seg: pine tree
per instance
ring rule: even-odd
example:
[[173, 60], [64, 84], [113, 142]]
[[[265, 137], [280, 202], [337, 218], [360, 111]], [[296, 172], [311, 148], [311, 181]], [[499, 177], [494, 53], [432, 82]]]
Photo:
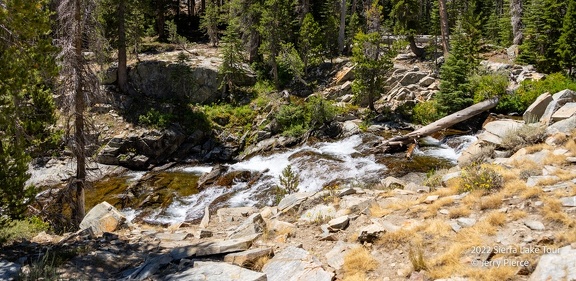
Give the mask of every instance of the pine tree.
[[237, 88], [238, 80], [244, 72], [243, 63], [244, 63], [243, 48], [242, 41], [240, 35], [240, 28], [237, 17], [233, 17], [229, 20], [227, 29], [224, 31], [222, 53], [223, 61], [219, 69], [219, 74], [221, 78], [221, 89], [225, 92], [229, 91], [233, 94]]
[[522, 20], [526, 26], [524, 33], [524, 40], [519, 49], [518, 61], [524, 63], [533, 64], [539, 72], [550, 73], [561, 71], [560, 60], [556, 46], [561, 34], [563, 13], [565, 5], [564, 1], [558, 0], [531, 0], [525, 13], [525, 18]]
[[422, 58], [425, 54], [424, 49], [417, 46], [415, 40], [415, 35], [420, 32], [420, 28], [421, 14], [419, 2], [418, 0], [392, 0], [393, 8], [391, 14], [391, 16], [395, 18], [396, 22], [395, 30], [401, 34], [406, 35], [411, 51], [418, 57]]
[[561, 59], [561, 65], [568, 69], [569, 76], [574, 74], [574, 68], [576, 65], [576, 0], [569, 0], [567, 11], [565, 16], [564, 16], [562, 32], [558, 42], [558, 48], [557, 52]]
[[321, 28], [319, 24], [315, 21], [311, 13], [308, 13], [304, 18], [300, 30], [299, 45], [298, 43], [301, 58], [304, 65], [304, 71], [307, 75], [309, 66], [319, 64], [322, 60], [322, 45]]
[[440, 91], [435, 97], [438, 105], [438, 112], [443, 115], [449, 114], [469, 106], [473, 104], [473, 92], [470, 90], [469, 79], [470, 74], [476, 69], [479, 63], [478, 54], [479, 42], [479, 30], [475, 28], [476, 22], [473, 18], [458, 24], [456, 30], [452, 33], [451, 50], [444, 64], [442, 65], [440, 73], [441, 78]]
[[35, 195], [35, 189], [24, 184], [30, 178], [27, 172], [30, 155], [38, 146], [49, 138], [51, 132], [46, 128], [55, 122], [54, 107], [51, 90], [52, 78], [56, 72], [55, 57], [56, 51], [51, 45], [48, 1], [28, 0], [15, 0], [0, 4], [0, 150], [0, 226], [12, 219], [17, 219], [23, 216], [27, 206]]
[[213, 1], [209, 1], [204, 14], [201, 18], [200, 23], [200, 27], [208, 36], [211, 43], [213, 47], [217, 46], [219, 42], [218, 33], [218, 25], [221, 23], [219, 6]]
[[377, 5], [377, 1], [374, 2], [367, 12], [367, 20], [370, 24], [369, 31], [367, 34], [361, 31], [356, 34], [352, 51], [353, 55], [352, 61], [356, 64], [354, 70], [355, 78], [352, 87], [357, 102], [367, 101], [369, 108], [375, 112], [374, 102], [381, 90], [384, 84], [386, 76], [385, 75], [393, 66], [391, 59], [392, 55], [391, 51], [386, 49], [386, 45], [380, 32], [381, 11], [382, 7]]

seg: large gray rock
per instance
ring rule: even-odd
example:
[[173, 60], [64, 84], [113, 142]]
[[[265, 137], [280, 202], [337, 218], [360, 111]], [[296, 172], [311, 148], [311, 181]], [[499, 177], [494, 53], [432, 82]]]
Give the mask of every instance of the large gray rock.
[[358, 236], [357, 240], [361, 243], [368, 242], [368, 243], [372, 243], [376, 240], [382, 235], [386, 232], [386, 230], [383, 226], [378, 223], [373, 223], [373, 224], [366, 226], [363, 227], [358, 230]]
[[576, 207], [576, 196], [572, 196], [574, 197], [564, 197], [560, 199], [564, 207]]
[[572, 116], [572, 117], [557, 122], [551, 125], [546, 128], [546, 134], [551, 135], [558, 132], [570, 133], [572, 130], [576, 128], [576, 116]]
[[349, 222], [349, 218], [346, 214], [345, 216], [341, 216], [333, 219], [328, 222], [328, 226], [330, 231], [335, 232], [339, 230], [343, 230], [348, 226]]
[[541, 123], [548, 124], [552, 121], [552, 117], [555, 112], [561, 107], [570, 102], [576, 102], [576, 92], [567, 89], [556, 93], [552, 96], [553, 100], [549, 103], [543, 115], [540, 120]]
[[308, 280], [321, 281], [332, 281], [334, 274], [323, 269], [321, 264], [318, 259], [311, 255], [306, 250], [292, 246], [290, 246], [274, 256], [263, 268], [262, 270], [266, 275], [269, 281], [304, 281]]
[[272, 248], [256, 248], [245, 251], [234, 253], [228, 254], [224, 257], [224, 261], [233, 264], [241, 266], [248, 264], [253, 264], [257, 259], [273, 255], [273, 251]]
[[3, 260], [0, 260], [0, 280], [15, 280], [19, 279], [19, 276], [21, 265], [19, 264]]
[[406, 86], [416, 84], [423, 78], [427, 76], [427, 74], [422, 72], [409, 72], [404, 75], [404, 76], [399, 82], [402, 86]]
[[278, 210], [282, 211], [298, 206], [303, 202], [309, 197], [313, 195], [313, 193], [303, 192], [298, 192], [296, 193], [290, 194], [286, 196], [279, 202], [278, 206]]
[[501, 144], [503, 139], [507, 134], [511, 133], [520, 128], [521, 124], [513, 120], [497, 120], [484, 125], [484, 132], [478, 135], [478, 139], [482, 141], [492, 143], [497, 145]]
[[209, 262], [195, 261], [193, 267], [182, 272], [168, 275], [164, 280], [175, 281], [231, 281], [235, 280], [240, 281], [267, 281], [266, 274], [246, 269], [235, 265], [218, 262]]
[[556, 121], [563, 120], [569, 118], [575, 114], [576, 112], [576, 103], [572, 102], [569, 102], [564, 105], [555, 112], [552, 116], [552, 121]]
[[106, 202], [102, 202], [91, 209], [85, 216], [80, 224], [80, 230], [89, 229], [94, 235], [99, 236], [103, 234], [103, 232], [112, 232], [116, 230], [124, 223], [126, 219], [124, 215], [120, 212], [113, 206]]
[[[215, 101], [222, 97], [222, 91], [218, 90], [220, 84], [218, 72], [218, 66], [220, 61], [215, 60], [214, 63], [210, 62], [202, 63], [198, 65], [190, 65], [186, 63], [173, 63], [161, 61], [144, 61], [140, 62], [131, 68], [128, 75], [131, 84], [146, 96], [158, 99], [164, 99], [183, 98], [192, 103], [202, 103], [207, 104]], [[256, 82], [253, 76], [247, 72], [239, 78], [240, 84], [252, 85]]]
[[219, 241], [208, 241], [185, 246], [175, 248], [171, 250], [170, 254], [173, 259], [178, 260], [184, 258], [196, 256], [205, 256], [209, 255], [220, 254], [243, 251], [249, 249], [255, 239], [256, 240], [259, 236], [259, 234], [255, 234], [248, 236], [234, 239]]
[[537, 98], [526, 110], [523, 115], [523, 118], [526, 124], [530, 123], [534, 123], [541, 119], [545, 112], [547, 107], [553, 99], [549, 93], [544, 93]]
[[355, 244], [347, 243], [342, 241], [338, 241], [332, 248], [330, 251], [325, 254], [326, 259], [329, 266], [337, 270], [340, 270], [344, 264], [344, 258], [347, 253], [348, 250], [352, 248]]
[[547, 253], [541, 256], [539, 260], [536, 268], [528, 280], [531, 281], [545, 281], [576, 280], [576, 250], [570, 246], [566, 246], [557, 250], [547, 249], [554, 252]]
[[260, 213], [255, 213], [251, 215], [239, 226], [230, 234], [228, 236], [229, 239], [244, 237], [244, 236], [263, 233], [262, 232], [267, 227]]

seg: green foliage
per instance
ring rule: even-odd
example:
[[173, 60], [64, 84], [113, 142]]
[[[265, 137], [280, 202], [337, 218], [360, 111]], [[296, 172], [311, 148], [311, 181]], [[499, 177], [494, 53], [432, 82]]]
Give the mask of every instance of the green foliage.
[[25, 281], [40, 280], [52, 281], [59, 280], [59, 277], [57, 271], [57, 258], [54, 253], [47, 250], [45, 254], [39, 256], [37, 260], [33, 261], [28, 272], [21, 274], [20, 279]]
[[278, 63], [278, 68], [280, 84], [284, 84], [285, 82], [290, 81], [293, 77], [303, 81], [302, 78], [304, 74], [305, 66], [294, 46], [292, 43], [281, 43], [280, 46], [280, 51], [276, 60]]
[[234, 93], [238, 83], [245, 71], [243, 67], [244, 59], [242, 41], [240, 35], [240, 27], [237, 18], [233, 17], [229, 22], [228, 27], [224, 33], [223, 41], [224, 45], [222, 51], [223, 62], [219, 68], [219, 73], [221, 80], [220, 89]]
[[447, 115], [472, 105], [474, 95], [470, 88], [469, 80], [469, 76], [477, 67], [479, 63], [478, 55], [479, 41], [479, 31], [475, 26], [478, 22], [472, 18], [466, 21], [461, 22], [451, 37], [451, 43], [452, 49], [440, 71], [441, 80], [440, 87], [440, 91], [435, 97], [438, 103], [438, 112], [443, 116]]
[[279, 176], [280, 186], [282, 188], [288, 193], [286, 194], [292, 194], [298, 192], [298, 186], [300, 182], [299, 175], [295, 172], [292, 169], [291, 165], [287, 165], [282, 171], [282, 174]]
[[243, 128], [249, 130], [257, 113], [249, 106], [251, 105], [235, 106], [231, 104], [223, 103], [225, 104], [215, 104], [203, 106], [202, 109], [210, 121], [224, 127], [229, 128]]
[[17, 220], [12, 221], [0, 229], [0, 245], [4, 244], [8, 244], [14, 241], [24, 240], [28, 240], [36, 236], [40, 232], [49, 230], [49, 225], [36, 216], [32, 216], [25, 219]]
[[474, 103], [476, 103], [489, 99], [503, 96], [506, 92], [508, 84], [508, 75], [505, 73], [488, 73], [490, 74], [478, 75], [479, 74], [474, 75], [470, 78], [470, 82], [471, 90], [474, 94]]
[[543, 79], [535, 81], [533, 80], [526, 80], [521, 83], [520, 87], [516, 90], [516, 94], [519, 98], [522, 105], [521, 111], [523, 111], [531, 104], [535, 101], [538, 96], [546, 92], [553, 94], [565, 89], [570, 89], [576, 91], [576, 81], [559, 73], [555, 73], [547, 76]]
[[305, 107], [300, 106], [293, 104], [283, 105], [278, 112], [275, 117], [277, 121], [281, 131], [286, 135], [293, 136], [300, 136], [305, 132], [308, 127], [306, 123], [306, 118]]
[[566, 1], [560, 0], [543, 0], [539, 1], [533, 0], [526, 5], [523, 20], [525, 26], [523, 42], [519, 49], [518, 61], [524, 63], [533, 64], [539, 72], [551, 73], [560, 71], [560, 59], [557, 52], [556, 44], [561, 35], [563, 14], [565, 10]]
[[472, 165], [465, 168], [461, 171], [461, 180], [460, 191], [465, 192], [475, 190], [496, 190], [502, 188], [504, 183], [503, 177], [496, 170], [490, 166], [485, 164], [475, 164], [477, 165]]
[[200, 20], [200, 29], [204, 31], [208, 36], [212, 46], [217, 46], [219, 42], [218, 34], [219, 30], [218, 29], [218, 25], [221, 24], [220, 11], [219, 6], [214, 3], [216, 2], [211, 1], [207, 1], [206, 5], [206, 9], [203, 15]]
[[430, 100], [428, 101], [420, 102], [414, 107], [413, 112], [412, 121], [418, 124], [428, 124], [437, 120], [441, 118], [441, 115], [437, 111], [438, 106], [436, 100]]
[[562, 33], [558, 41], [558, 48], [556, 52], [561, 59], [561, 66], [568, 69], [570, 75], [574, 75], [573, 69], [576, 65], [576, 0], [568, 0], [568, 7], [563, 22]]
[[301, 105], [293, 104], [283, 105], [279, 110], [275, 117], [281, 130], [284, 135], [297, 137], [309, 130], [316, 130], [332, 122], [336, 116], [338, 109], [331, 102], [318, 97], [311, 97], [305, 104]]
[[299, 40], [299, 49], [300, 55], [305, 73], [307, 73], [308, 66], [314, 66], [322, 62], [322, 53], [323, 49], [322, 44], [322, 35], [320, 26], [311, 13], [307, 13], [304, 18], [300, 29]]
[[171, 43], [180, 45], [184, 45], [188, 43], [187, 39], [185, 37], [178, 34], [178, 29], [176, 23], [173, 21], [175, 20], [171, 20], [166, 22], [166, 30], [168, 33], [168, 41]]
[[33, 187], [24, 185], [29, 176], [27, 172], [30, 153], [41, 154], [38, 150], [51, 141], [51, 131], [48, 127], [55, 123], [55, 108], [52, 98], [52, 79], [56, 76], [57, 70], [55, 62], [55, 55], [56, 51], [49, 36], [51, 32], [50, 13], [48, 6], [48, 1], [27, 0], [7, 1], [0, 5], [0, 141], [0, 226], [12, 219], [22, 218], [27, 206], [36, 194]]
[[[352, 90], [355, 95], [356, 101], [360, 103], [366, 101], [371, 110], [375, 112], [374, 102], [384, 85], [386, 74], [393, 66], [391, 59], [393, 55], [392, 50], [388, 50], [378, 29], [367, 34], [361, 31], [356, 34], [352, 51], [353, 55], [352, 60], [357, 65], [354, 69], [355, 79], [352, 85]], [[367, 12], [371, 16], [369, 21], [373, 27], [379, 25], [381, 7], [375, 2]]]
[[149, 126], [157, 128], [165, 128], [173, 121], [174, 117], [172, 114], [159, 112], [158, 110], [154, 109], [150, 109], [146, 114], [138, 116], [138, 120], [139, 124], [146, 126]]

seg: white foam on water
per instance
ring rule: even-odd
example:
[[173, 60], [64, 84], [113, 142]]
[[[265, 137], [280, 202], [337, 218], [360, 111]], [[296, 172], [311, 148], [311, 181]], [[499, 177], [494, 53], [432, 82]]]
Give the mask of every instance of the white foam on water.
[[184, 172], [198, 174], [203, 174], [208, 173], [212, 171], [213, 167], [209, 166], [193, 166], [191, 167], [185, 167], [178, 170], [180, 170]]
[[128, 183], [133, 182], [139, 181], [146, 173], [145, 171], [132, 171], [126, 174]]
[[[462, 135], [464, 136], [457, 136], [452, 138], [452, 140], [459, 144], [454, 149], [443, 143], [438, 146], [418, 148], [413, 152], [417, 155], [423, 155], [441, 158], [449, 160], [454, 163], [458, 161], [457, 160], [461, 155], [464, 150], [478, 139], [474, 136]], [[428, 141], [433, 138], [428, 137]]]
[[120, 211], [124, 214], [124, 215], [126, 218], [126, 222], [129, 223], [133, 221], [135, 217], [139, 215], [141, 212], [141, 210], [135, 210], [131, 208], [127, 208]]

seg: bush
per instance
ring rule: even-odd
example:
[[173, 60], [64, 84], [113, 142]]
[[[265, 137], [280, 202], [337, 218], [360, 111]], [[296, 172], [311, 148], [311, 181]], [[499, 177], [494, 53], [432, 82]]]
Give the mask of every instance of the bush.
[[524, 147], [535, 144], [540, 143], [544, 141], [546, 137], [545, 127], [536, 125], [524, 125], [519, 128], [515, 130], [509, 132], [503, 137], [502, 142], [500, 146], [505, 149], [515, 152]]
[[162, 113], [155, 109], [151, 109], [144, 115], [140, 115], [138, 118], [139, 123], [142, 125], [155, 127], [160, 128], [165, 128], [173, 118], [172, 114], [166, 113]]
[[470, 82], [471, 88], [474, 94], [474, 103], [476, 103], [489, 99], [496, 97], [500, 97], [504, 95], [506, 91], [508, 84], [508, 76], [504, 73], [491, 73], [489, 74], [479, 75], [475, 75], [470, 78]]
[[10, 222], [7, 226], [0, 228], [0, 244], [3, 244], [7, 242], [19, 240], [24, 239], [30, 239], [37, 235], [40, 231], [46, 231], [50, 228], [48, 224], [44, 222], [38, 217], [33, 216], [26, 219], [21, 220], [17, 220]]
[[334, 120], [337, 110], [335, 106], [330, 102], [323, 99], [319, 97], [313, 97], [309, 99], [306, 105], [306, 121], [312, 129], [319, 129], [322, 125], [330, 123]]
[[429, 100], [431, 101], [420, 102], [414, 107], [413, 112], [412, 121], [418, 124], [428, 124], [437, 120], [441, 118], [441, 116], [437, 109], [438, 109], [438, 105], [436, 100]]
[[562, 73], [555, 73], [549, 75], [543, 79], [538, 81], [528, 80], [523, 81], [520, 86], [516, 91], [516, 93], [521, 101], [522, 107], [520, 111], [525, 111], [527, 107], [531, 105], [535, 101], [537, 97], [546, 92], [553, 94], [565, 89], [576, 90], [576, 82], [572, 79], [563, 75]]
[[503, 177], [498, 173], [490, 166], [485, 164], [479, 165], [473, 165], [469, 166], [462, 170], [461, 175], [461, 182], [460, 191], [464, 192], [481, 189], [482, 190], [492, 190], [499, 189], [503, 186], [504, 182]]
[[337, 108], [328, 101], [318, 97], [311, 97], [309, 101], [302, 105], [292, 104], [282, 106], [275, 117], [281, 130], [283, 135], [296, 137], [301, 135], [310, 129], [315, 130], [320, 128], [324, 125], [332, 122], [337, 114]]
[[213, 104], [208, 106], [203, 106], [203, 112], [207, 115], [208, 119], [217, 124], [228, 128], [237, 127], [247, 127], [252, 125], [253, 120], [256, 116], [256, 112], [248, 105], [238, 106], [234, 106], [230, 104]]

